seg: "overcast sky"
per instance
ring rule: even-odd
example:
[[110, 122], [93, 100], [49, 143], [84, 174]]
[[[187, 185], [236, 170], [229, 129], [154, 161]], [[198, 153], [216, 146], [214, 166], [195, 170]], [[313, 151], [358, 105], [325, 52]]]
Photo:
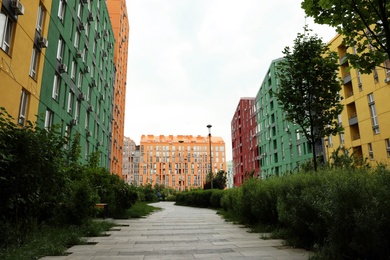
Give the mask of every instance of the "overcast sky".
[[[231, 120], [241, 97], [255, 97], [272, 60], [281, 57], [284, 46], [291, 46], [298, 32], [302, 32], [305, 24], [305, 17], [299, 1], [283, 0], [271, 1], [249, 0], [126, 0], [130, 25], [130, 33], [127, 80], [125, 135], [139, 144], [141, 135], [208, 135], [207, 125], [212, 124], [211, 135], [223, 137], [226, 145], [226, 160], [232, 160], [231, 131]], [[336, 34], [333, 29], [323, 26], [315, 25], [311, 19], [306, 19], [306, 24], [326, 42], [330, 41]]]

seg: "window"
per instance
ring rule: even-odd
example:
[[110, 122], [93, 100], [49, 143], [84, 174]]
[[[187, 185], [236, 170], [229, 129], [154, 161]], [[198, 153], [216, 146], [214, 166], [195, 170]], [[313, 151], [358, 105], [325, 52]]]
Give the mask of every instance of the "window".
[[20, 103], [19, 114], [18, 120], [18, 124], [23, 125], [24, 125], [26, 120], [27, 114], [27, 110], [29, 97], [29, 93], [25, 90], [23, 89], [21, 93]]
[[37, 71], [39, 55], [39, 51], [34, 47], [32, 53], [30, 68], [30, 73], [29, 75], [34, 79], [36, 79], [37, 75], [36, 76]]
[[75, 77], [76, 71], [75, 73], [76, 69], [76, 63], [73, 59], [71, 67], [71, 78], [74, 82], [75, 79]]
[[65, 127], [64, 135], [66, 143], [64, 144], [64, 148], [66, 151], [69, 147], [70, 141], [70, 127], [71, 126], [67, 125]]
[[2, 10], [0, 14], [0, 32], [1, 48], [8, 54], [10, 54], [12, 37], [13, 36], [14, 22], [10, 17], [6, 14]]
[[38, 33], [42, 35], [43, 26], [45, 14], [45, 10], [41, 4], [40, 4], [38, 8], [38, 13], [37, 18], [36, 29]]
[[375, 159], [374, 158], [373, 149], [372, 148], [372, 144], [370, 143], [368, 143], [368, 149], [370, 161], [371, 160]]
[[385, 72], [386, 73], [385, 76], [386, 78], [390, 78], [390, 61], [389, 59], [384, 62]]
[[75, 33], [74, 43], [74, 47], [77, 49], [79, 45], [80, 33], [77, 29]]
[[379, 134], [379, 126], [378, 121], [375, 104], [373, 93], [372, 93], [368, 95], [368, 103], [371, 115], [372, 121], [372, 126], [374, 133], [375, 134]]
[[68, 104], [67, 111], [70, 115], [72, 113], [73, 105], [74, 93], [71, 91], [69, 91], [68, 100]]
[[60, 62], [62, 62], [64, 53], [64, 43], [63, 39], [59, 39], [57, 53], [57, 60]]
[[85, 116], [85, 129], [88, 129], [89, 119], [89, 113], [86, 113]]
[[78, 6], [77, 15], [80, 20], [82, 15], [83, 9], [83, 7], [81, 3], [79, 3]]
[[358, 83], [359, 91], [362, 91], [363, 90], [362, 85], [361, 74], [359, 70], [356, 70]]
[[378, 83], [379, 82], [377, 69], [375, 67], [373, 70], [373, 75], [375, 83]]
[[54, 77], [53, 87], [52, 98], [57, 101], [59, 100], [59, 94], [60, 88], [61, 78], [56, 74]]
[[386, 152], [387, 150], [387, 155], [390, 159], [390, 139], [388, 138], [386, 140], [385, 138]]
[[88, 160], [89, 150], [89, 142], [87, 141], [85, 145], [85, 154], [84, 159], [87, 160]]
[[79, 119], [80, 111], [80, 101], [77, 101], [76, 104], [74, 116], [74, 120], [75, 118], [78, 122]]
[[77, 85], [80, 90], [82, 86], [82, 75], [80, 71], [78, 74], [78, 78]]
[[46, 110], [45, 119], [45, 128], [46, 130], [50, 130], [52, 125], [53, 125], [53, 112], [49, 110]]
[[58, 16], [61, 21], [65, 20], [64, 19], [66, 6], [66, 0], [61, 0], [59, 1]]

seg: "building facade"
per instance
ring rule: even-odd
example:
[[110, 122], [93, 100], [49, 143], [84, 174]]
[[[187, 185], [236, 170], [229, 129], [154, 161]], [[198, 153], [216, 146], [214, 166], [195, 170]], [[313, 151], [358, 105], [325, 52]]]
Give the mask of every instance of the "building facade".
[[234, 114], [231, 124], [232, 145], [233, 161], [234, 186], [241, 186], [245, 179], [250, 177], [251, 175], [258, 176], [260, 172], [259, 161], [258, 146], [256, 134], [256, 126], [255, 101], [255, 97], [244, 97], [246, 98], [241, 98]]
[[137, 186], [139, 185], [139, 174], [140, 164], [139, 166], [140, 158], [140, 146], [136, 144], [133, 140], [127, 137], [126, 136], [124, 140], [123, 151], [123, 167], [122, 171], [123, 179], [126, 183], [131, 184]]
[[345, 56], [346, 52], [354, 52], [354, 48], [348, 48], [342, 44], [342, 36], [338, 35], [329, 42], [330, 48], [338, 53], [340, 65], [339, 75], [342, 80], [342, 89], [340, 94], [344, 98], [340, 101], [344, 105], [344, 109], [339, 119], [345, 131], [337, 136], [330, 136], [325, 139], [326, 156], [328, 159], [334, 150], [340, 149], [344, 152], [351, 154], [356, 158], [368, 162], [374, 166], [381, 164], [390, 165], [390, 107], [388, 103], [390, 96], [390, 60], [385, 60], [382, 67], [378, 67], [370, 74], [362, 74], [357, 70], [349, 67], [349, 63]]
[[46, 53], [48, 29], [50, 18], [50, 12], [52, 1], [41, 1], [37, 0], [23, 1], [0, 0], [1, 11], [0, 16], [0, 90], [1, 94], [0, 103], [0, 107], [4, 107], [7, 111], [16, 121], [20, 125], [24, 125], [27, 120], [35, 122], [40, 100], [41, 84], [44, 77], [42, 76], [44, 59]]
[[47, 15], [50, 19], [48, 38], [48, 45], [44, 59], [43, 76], [38, 113], [44, 115], [42, 126], [49, 128], [54, 124], [60, 125], [63, 135], [68, 138], [80, 133], [80, 143], [82, 154], [81, 163], [86, 163], [92, 151], [101, 153], [100, 166], [109, 169], [109, 160], [111, 149], [111, 125], [113, 110], [114, 84], [115, 77], [114, 54], [114, 35], [105, 1], [77, 0], [60, 0], [54, 2]]
[[234, 183], [233, 166], [233, 161], [227, 161], [226, 166], [227, 164], [226, 178], [227, 176], [227, 186], [226, 186], [229, 190], [229, 188], [233, 188], [234, 187]]
[[[312, 149], [305, 137], [300, 132], [300, 127], [285, 119], [285, 114], [279, 105], [277, 99], [270, 92], [270, 90], [277, 92], [278, 86], [278, 80], [276, 75], [278, 63], [283, 59], [277, 59], [272, 61], [270, 66], [264, 79], [256, 96], [256, 105], [257, 139], [258, 143], [261, 173], [261, 178], [266, 178], [272, 175], [278, 175], [297, 170], [299, 170], [300, 164], [304, 162], [312, 159]], [[318, 156], [323, 155], [323, 147], [316, 147]]]
[[114, 50], [115, 76], [113, 98], [113, 111], [111, 131], [112, 133], [112, 139], [110, 159], [110, 171], [115, 174], [122, 176], [122, 157], [124, 142], [125, 106], [127, 71], [128, 49], [128, 43], [130, 28], [127, 14], [126, 1], [124, 0], [108, 0], [106, 1], [115, 39]]
[[[226, 164], [225, 143], [221, 137], [211, 137], [209, 143], [209, 137], [187, 135], [167, 136], [142, 135], [140, 143], [140, 150], [141, 156], [139, 181], [140, 185], [150, 184], [154, 185], [159, 184], [178, 190], [186, 190], [192, 188], [202, 188], [206, 181], [206, 177], [211, 167], [213, 174], [223, 169], [226, 173]], [[211, 142], [211, 166], [210, 166], [210, 141]]]

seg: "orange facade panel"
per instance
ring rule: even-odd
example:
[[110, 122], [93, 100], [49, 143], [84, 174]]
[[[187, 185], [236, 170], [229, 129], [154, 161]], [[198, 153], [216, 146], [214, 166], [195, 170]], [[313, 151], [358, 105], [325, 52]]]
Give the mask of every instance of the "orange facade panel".
[[210, 143], [211, 145], [211, 167], [214, 174], [220, 170], [226, 171], [226, 164], [225, 143], [221, 137], [212, 137], [209, 143], [209, 136], [203, 136], [181, 135], [175, 136], [171, 135], [167, 136], [162, 135], [158, 136], [150, 135], [142, 135], [140, 145], [140, 156], [139, 185], [151, 184], [153, 185], [160, 184], [179, 190], [186, 190], [192, 188], [202, 188], [206, 180], [206, 176], [210, 171]]

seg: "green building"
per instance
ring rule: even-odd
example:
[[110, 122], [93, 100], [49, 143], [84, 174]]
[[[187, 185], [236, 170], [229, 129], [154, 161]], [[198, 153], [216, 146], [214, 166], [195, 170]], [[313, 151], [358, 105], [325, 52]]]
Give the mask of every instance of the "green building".
[[44, 60], [42, 87], [40, 97], [39, 114], [45, 116], [41, 126], [49, 128], [54, 124], [61, 124], [63, 136], [69, 137], [79, 133], [82, 153], [81, 163], [88, 161], [90, 154], [97, 150], [101, 152], [101, 166], [109, 169], [109, 159], [111, 143], [110, 137], [113, 102], [115, 69], [114, 62], [114, 36], [105, 1], [79, 0], [59, 0], [53, 2], [51, 10], [47, 10], [47, 15], [51, 15], [48, 34], [46, 54]]
[[[279, 175], [298, 170], [301, 163], [312, 159], [312, 149], [303, 134], [299, 132], [300, 127], [286, 120], [284, 112], [278, 104], [277, 98], [270, 93], [271, 90], [277, 93], [278, 85], [278, 80], [276, 74], [278, 65], [283, 59], [280, 58], [272, 61], [267, 73], [256, 96], [256, 114], [257, 130], [259, 153], [261, 178], [266, 178], [272, 175]], [[322, 148], [318, 146], [318, 151], [317, 155], [323, 154]]]

